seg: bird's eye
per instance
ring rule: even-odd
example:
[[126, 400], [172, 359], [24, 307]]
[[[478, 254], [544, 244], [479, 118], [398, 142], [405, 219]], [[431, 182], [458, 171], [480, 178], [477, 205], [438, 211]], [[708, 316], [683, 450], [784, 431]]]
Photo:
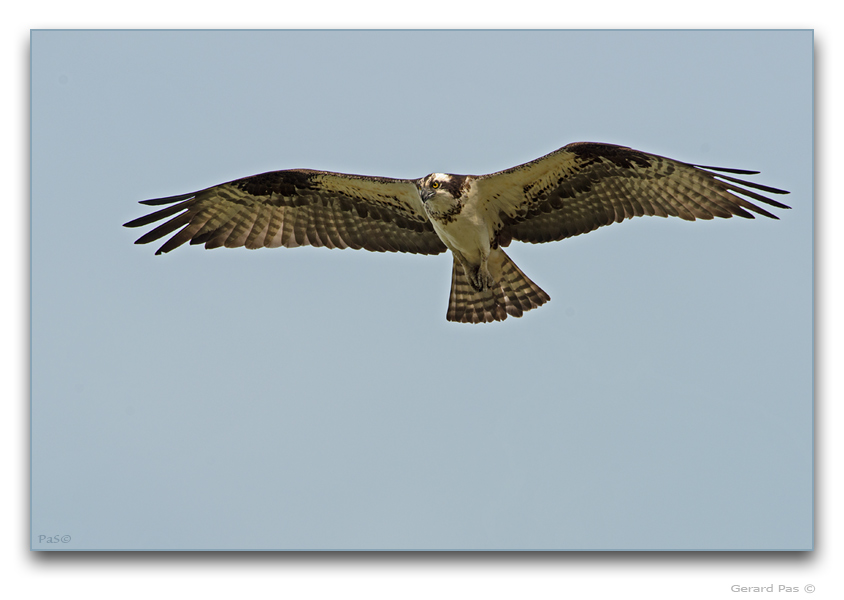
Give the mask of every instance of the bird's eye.
[[436, 181], [432, 183], [431, 187], [434, 189], [436, 189], [440, 187], [440, 182]]

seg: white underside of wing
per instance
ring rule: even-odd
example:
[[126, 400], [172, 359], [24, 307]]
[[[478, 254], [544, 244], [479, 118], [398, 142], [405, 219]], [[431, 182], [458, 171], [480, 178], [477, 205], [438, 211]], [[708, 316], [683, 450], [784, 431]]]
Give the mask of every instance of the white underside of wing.
[[546, 189], [553, 186], [563, 177], [573, 172], [576, 168], [576, 154], [562, 148], [528, 163], [481, 177], [476, 181], [479, 196], [486, 202], [485, 210], [496, 215], [500, 211], [510, 215], [515, 215], [526, 201], [526, 192], [537, 189]]
[[354, 198], [363, 198], [375, 204], [395, 206], [404, 210], [410, 210], [422, 217], [427, 218], [418, 190], [413, 181], [397, 179], [391, 179], [325, 172], [321, 174], [319, 178], [321, 184], [326, 190], [336, 192]]

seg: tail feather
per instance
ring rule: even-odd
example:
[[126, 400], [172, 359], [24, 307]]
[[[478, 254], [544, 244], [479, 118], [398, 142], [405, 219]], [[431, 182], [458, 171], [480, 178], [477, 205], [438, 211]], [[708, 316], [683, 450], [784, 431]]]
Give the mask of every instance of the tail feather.
[[477, 291], [471, 286], [462, 263], [455, 257], [453, 265], [451, 292], [446, 320], [467, 323], [480, 323], [505, 320], [508, 316], [521, 317], [524, 312], [540, 306], [550, 300], [550, 296], [529, 279], [501, 249], [497, 248], [491, 251], [488, 263], [489, 271], [496, 282], [486, 290]]

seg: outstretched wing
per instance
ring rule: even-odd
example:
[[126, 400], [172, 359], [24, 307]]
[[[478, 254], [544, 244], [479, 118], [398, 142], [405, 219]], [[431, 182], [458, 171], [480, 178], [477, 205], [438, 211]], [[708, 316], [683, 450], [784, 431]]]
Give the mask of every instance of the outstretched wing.
[[784, 194], [789, 192], [730, 177], [722, 173], [755, 174], [754, 171], [697, 166], [615, 145], [581, 142], [571, 144], [529, 163], [477, 178], [479, 197], [487, 199], [498, 220], [496, 226], [502, 245], [513, 239], [533, 243], [554, 241], [591, 231], [599, 227], [641, 215], [676, 216], [687, 220], [738, 217], [753, 218], [752, 212], [776, 219], [774, 215], [741, 196], [779, 208], [790, 208], [747, 187], [773, 194]]
[[155, 253], [165, 253], [185, 243], [202, 244], [207, 248], [244, 246], [248, 248], [314, 246], [435, 254], [445, 251], [446, 247], [439, 239], [425, 213], [414, 182], [410, 180], [380, 178], [298, 169], [271, 172], [240, 179], [188, 194], [144, 201], [141, 204], [170, 206], [126, 223], [125, 227], [140, 227], [170, 218], [138, 239], [135, 243], [144, 244], [173, 234]]

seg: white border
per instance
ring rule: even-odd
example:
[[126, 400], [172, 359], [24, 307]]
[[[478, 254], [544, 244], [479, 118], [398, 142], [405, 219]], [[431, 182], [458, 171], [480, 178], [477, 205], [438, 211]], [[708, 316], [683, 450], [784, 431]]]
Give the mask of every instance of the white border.
[[[550, 3], [545, 1], [497, 2], [434, 1], [412, 5], [391, 1], [269, 3], [247, 0], [223, 5], [181, 0], [126, 2], [35, 0], [6, 9], [2, 25], [3, 173], [7, 191], [4, 196], [3, 279], [13, 284], [2, 295], [2, 405], [0, 451], [5, 486], [0, 534], [3, 544], [4, 588], [21, 598], [52, 598], [81, 593], [87, 598], [201, 597], [206, 598], [341, 598], [364, 595], [368, 598], [625, 598], [635, 594], [657, 599], [745, 597], [730, 590], [731, 584], [789, 586], [817, 586], [812, 598], [844, 598], [836, 573], [843, 563], [840, 506], [844, 506], [841, 491], [842, 402], [839, 310], [843, 305], [839, 259], [842, 236], [835, 234], [844, 200], [832, 194], [831, 179], [840, 164], [840, 117], [842, 72], [839, 12], [829, 1], [790, 3], [785, 11], [776, 3], [711, 0], [704, 4], [654, 0]], [[43, 553], [29, 552], [29, 446], [28, 373], [29, 265], [29, 29], [40, 28], [306, 28], [754, 28], [815, 29], [816, 150], [816, 528], [816, 551], [798, 553], [396, 553], [392, 554], [178, 553]]]

